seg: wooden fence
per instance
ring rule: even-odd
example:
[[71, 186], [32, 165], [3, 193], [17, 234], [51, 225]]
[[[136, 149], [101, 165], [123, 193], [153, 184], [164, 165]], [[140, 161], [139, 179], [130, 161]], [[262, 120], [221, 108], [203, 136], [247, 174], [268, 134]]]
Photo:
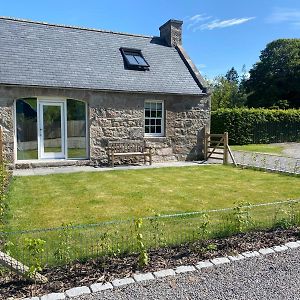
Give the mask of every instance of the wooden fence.
[[228, 132], [224, 132], [223, 134], [212, 134], [207, 132], [206, 127], [205, 129], [204, 150], [204, 152], [205, 160], [212, 159], [218, 160], [222, 160], [224, 165], [229, 163], [229, 155], [236, 166], [236, 163], [228, 143]]

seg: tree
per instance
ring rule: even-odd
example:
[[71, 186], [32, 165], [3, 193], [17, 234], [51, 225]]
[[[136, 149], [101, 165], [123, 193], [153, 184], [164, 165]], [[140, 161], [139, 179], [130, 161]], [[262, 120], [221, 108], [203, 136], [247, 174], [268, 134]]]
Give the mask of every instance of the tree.
[[226, 74], [225, 77], [230, 83], [234, 83], [238, 84], [239, 82], [239, 77], [238, 73], [233, 66]]
[[226, 108], [231, 107], [231, 104], [232, 94], [236, 93], [233, 90], [233, 85], [223, 76], [219, 76], [215, 78], [213, 86], [212, 101], [212, 110], [215, 110], [219, 108]]
[[246, 97], [244, 92], [241, 88], [239, 80], [240, 76], [233, 66], [226, 74], [225, 76], [220, 75], [215, 78], [211, 87], [213, 91], [212, 94], [212, 110], [215, 110], [219, 108], [230, 108], [239, 107], [243, 106], [246, 100]]
[[248, 93], [247, 104], [250, 107], [259, 107], [286, 106], [287, 105], [292, 108], [300, 108], [300, 39], [280, 39], [269, 43], [261, 53], [260, 57], [260, 61], [256, 63], [250, 71], [250, 78], [245, 82], [245, 86]]

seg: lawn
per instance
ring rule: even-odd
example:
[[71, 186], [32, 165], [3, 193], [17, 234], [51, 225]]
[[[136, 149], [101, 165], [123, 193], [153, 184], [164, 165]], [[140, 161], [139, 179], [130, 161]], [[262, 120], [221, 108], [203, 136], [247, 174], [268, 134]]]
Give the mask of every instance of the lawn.
[[229, 147], [233, 150], [249, 151], [252, 152], [265, 153], [272, 154], [283, 155], [284, 146], [280, 145], [268, 144], [251, 144], [247, 145], [234, 145]]
[[242, 201], [254, 203], [269, 202], [289, 199], [300, 198], [300, 190], [299, 177], [264, 172], [248, 169], [243, 170], [229, 166], [209, 165], [210, 166], [192, 167], [128, 170], [50, 175], [42, 176], [15, 177], [9, 191], [8, 202], [7, 226], [12, 229], [23, 229], [44, 228], [60, 226], [64, 223], [80, 224], [85, 223], [94, 223], [109, 220], [120, 220], [132, 217], [142, 217], [157, 214], [169, 214], [219, 208], [232, 207], [237, 202]]

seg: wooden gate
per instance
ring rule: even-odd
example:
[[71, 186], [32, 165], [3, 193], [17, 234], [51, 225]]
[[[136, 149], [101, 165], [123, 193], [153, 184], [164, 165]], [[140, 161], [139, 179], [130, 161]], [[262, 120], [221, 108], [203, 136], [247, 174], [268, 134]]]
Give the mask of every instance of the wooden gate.
[[236, 163], [228, 143], [228, 132], [224, 132], [223, 134], [214, 134], [208, 133], [205, 128], [205, 139], [204, 152], [205, 160], [212, 159], [218, 160], [222, 160], [224, 165], [229, 163], [229, 154], [235, 166], [237, 164]]

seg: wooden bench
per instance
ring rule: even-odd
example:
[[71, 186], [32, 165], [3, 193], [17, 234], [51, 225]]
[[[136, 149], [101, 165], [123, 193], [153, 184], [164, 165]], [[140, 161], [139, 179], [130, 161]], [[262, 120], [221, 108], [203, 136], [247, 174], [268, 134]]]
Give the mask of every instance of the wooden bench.
[[138, 157], [142, 156], [144, 159], [144, 164], [146, 164], [147, 160], [146, 161], [147, 156], [149, 159], [149, 163], [151, 166], [152, 162], [152, 158], [151, 147], [146, 146], [146, 142], [145, 141], [141, 141], [137, 140], [139, 141], [109, 141], [108, 144], [107, 151], [109, 163], [111, 164], [111, 167], [114, 167], [115, 158], [122, 157], [128, 157], [132, 156]]

